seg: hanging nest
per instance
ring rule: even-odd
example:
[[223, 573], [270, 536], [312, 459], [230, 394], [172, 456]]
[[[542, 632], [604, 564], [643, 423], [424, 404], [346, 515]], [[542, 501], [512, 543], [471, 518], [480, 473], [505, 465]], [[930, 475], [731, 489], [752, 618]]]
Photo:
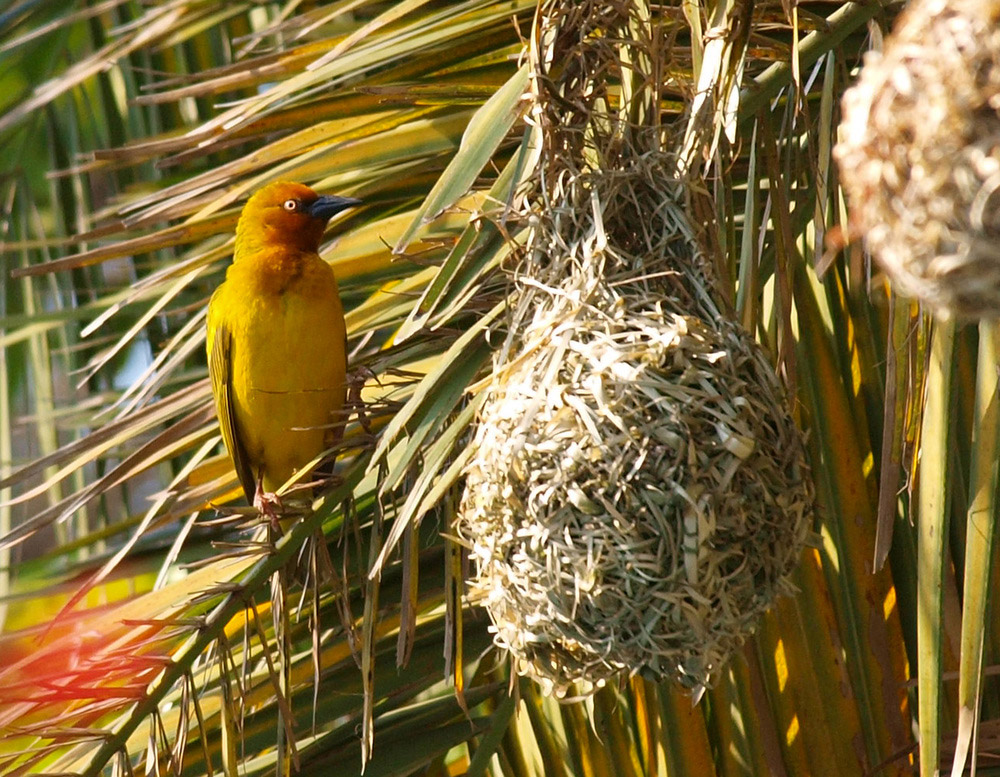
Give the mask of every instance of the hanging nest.
[[979, 0], [917, 0], [902, 13], [892, 34], [886, 38], [883, 55], [868, 53], [858, 83], [844, 94], [840, 142], [835, 151], [851, 209], [852, 229], [864, 235], [868, 248], [903, 294], [915, 297], [942, 316], [994, 317], [1000, 314], [1000, 18], [1000, 2]]
[[513, 655], [517, 671], [535, 678], [562, 697], [575, 682], [579, 693], [587, 693], [621, 671], [675, 678], [690, 688], [702, 688], [752, 631], [761, 613], [790, 588], [785, 579], [797, 562], [810, 525], [812, 499], [799, 433], [783, 406], [781, 389], [765, 356], [741, 328], [724, 320], [710, 326], [700, 319], [671, 312], [672, 300], [654, 295], [617, 295], [602, 287], [587, 289], [549, 288], [552, 303], [523, 333], [523, 349], [497, 379], [481, 414], [463, 500], [461, 531], [471, 544], [476, 573], [472, 592], [490, 612], [497, 643]]
[[530, 248], [516, 277], [515, 307], [506, 349], [500, 350], [477, 429], [457, 526], [476, 568], [469, 593], [490, 612], [496, 643], [511, 654], [517, 672], [531, 676], [560, 696], [589, 693], [620, 672], [675, 679], [691, 689], [703, 689], [754, 629], [761, 613], [790, 588], [786, 578], [797, 562], [812, 522], [813, 495], [801, 435], [788, 413], [782, 388], [763, 351], [741, 327], [721, 313], [713, 298], [705, 267], [678, 201], [684, 189], [666, 175], [669, 159], [647, 152], [626, 169], [567, 178], [562, 198], [535, 212]]
[[[621, 672], [673, 678], [695, 690], [705, 687], [779, 594], [789, 591], [787, 576], [797, 561], [811, 525], [813, 500], [801, 435], [788, 414], [782, 387], [761, 349], [746, 332], [720, 311], [710, 269], [686, 216], [684, 166], [669, 149], [683, 145], [659, 120], [673, 27], [628, 18], [633, 3], [545, 2], [533, 38], [532, 123], [541, 159], [512, 205], [529, 234], [511, 272], [513, 287], [507, 339], [494, 358], [494, 370], [478, 420], [457, 526], [475, 567], [469, 594], [489, 611], [496, 644], [508, 651], [517, 672], [531, 676], [560, 696], [590, 693]], [[632, 103], [611, 92], [615, 82]]]

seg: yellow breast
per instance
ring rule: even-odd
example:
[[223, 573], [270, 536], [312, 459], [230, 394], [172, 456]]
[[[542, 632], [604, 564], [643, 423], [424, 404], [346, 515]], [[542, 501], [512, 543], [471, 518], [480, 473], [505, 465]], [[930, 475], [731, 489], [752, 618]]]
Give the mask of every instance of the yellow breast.
[[333, 271], [316, 253], [268, 252], [242, 258], [231, 267], [211, 303], [209, 342], [213, 342], [213, 329], [223, 324], [231, 334], [231, 377], [237, 434], [256, 477], [262, 476], [265, 490], [273, 491], [328, 447], [345, 400], [346, 336], [343, 312]]

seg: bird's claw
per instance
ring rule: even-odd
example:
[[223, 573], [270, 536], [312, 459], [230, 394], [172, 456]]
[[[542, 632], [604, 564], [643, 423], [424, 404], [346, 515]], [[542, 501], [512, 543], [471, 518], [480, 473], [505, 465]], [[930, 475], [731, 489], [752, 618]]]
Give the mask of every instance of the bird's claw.
[[272, 529], [276, 535], [281, 535], [281, 529], [279, 520], [283, 512], [283, 506], [280, 497], [275, 493], [265, 491], [261, 482], [258, 482], [257, 488], [254, 496], [253, 505], [258, 511], [261, 516], [269, 522]]
[[370, 423], [364, 408], [365, 404], [361, 392], [368, 380], [378, 381], [377, 375], [367, 366], [362, 365], [348, 375], [347, 380], [348, 389], [346, 403], [348, 410], [354, 409], [359, 423], [368, 434], [372, 434]]

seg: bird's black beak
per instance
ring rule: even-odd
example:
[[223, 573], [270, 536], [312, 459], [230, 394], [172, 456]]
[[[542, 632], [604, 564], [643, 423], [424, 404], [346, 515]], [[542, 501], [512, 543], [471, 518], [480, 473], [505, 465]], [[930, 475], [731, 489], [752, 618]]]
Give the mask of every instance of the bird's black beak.
[[307, 206], [306, 211], [312, 218], [320, 219], [324, 221], [328, 220], [338, 213], [361, 203], [361, 200], [347, 197], [331, 196], [321, 196]]

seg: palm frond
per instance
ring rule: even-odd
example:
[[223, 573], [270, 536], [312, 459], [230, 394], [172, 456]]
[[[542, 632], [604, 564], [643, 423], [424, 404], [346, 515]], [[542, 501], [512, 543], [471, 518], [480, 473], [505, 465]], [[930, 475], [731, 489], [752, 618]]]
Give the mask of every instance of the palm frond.
[[[944, 332], [887, 290], [856, 243], [837, 251], [836, 234], [850, 235], [849, 214], [832, 156], [840, 95], [888, 11], [878, 3], [634, 4], [672, 43], [656, 121], [687, 121], [689, 168], [702, 174], [690, 214], [737, 318], [767, 349], [797, 401], [795, 413], [808, 438], [822, 519], [793, 581], [799, 590], [764, 616], [756, 635], [695, 708], [680, 690], [635, 676], [603, 688], [589, 701], [562, 705], [508, 670], [492, 651], [485, 616], [461, 604], [462, 556], [450, 524], [493, 351], [508, 333], [506, 273], [527, 238], [508, 205], [538, 164], [539, 150], [522, 97], [530, 68], [522, 57], [538, 8], [529, 1], [219, 3], [186, 0], [150, 5], [128, 0], [72, 5], [35, 0], [0, 11], [5, 88], [0, 135], [4, 291], [0, 307], [0, 610], [0, 771], [97, 773], [155, 769], [176, 774], [311, 772], [386, 774], [807, 774], [910, 773], [917, 762], [911, 724], [919, 718], [923, 741], [937, 740], [930, 706], [941, 705], [941, 761], [924, 745], [922, 767], [949, 766], [956, 728], [960, 761], [976, 741], [980, 766], [996, 753], [997, 692], [987, 666], [999, 655], [985, 593], [995, 582], [980, 510], [991, 510], [991, 332], [957, 328], [950, 400], [923, 406], [951, 362], [938, 352]], [[319, 487], [312, 511], [275, 543], [253, 535], [255, 516], [235, 506], [237, 479], [218, 443], [203, 355], [203, 307], [225, 269], [240, 204], [257, 186], [282, 177], [365, 200], [332, 228], [322, 252], [338, 274], [348, 322], [352, 364], [373, 374], [363, 388], [366, 424], [351, 421], [338, 455], [337, 479]], [[936, 662], [918, 661], [918, 616], [935, 618], [944, 637]], [[635, 84], [626, 77], [607, 85], [613, 108]], [[941, 592], [937, 614], [926, 607], [928, 585]], [[915, 517], [918, 496], [939, 506]]]

